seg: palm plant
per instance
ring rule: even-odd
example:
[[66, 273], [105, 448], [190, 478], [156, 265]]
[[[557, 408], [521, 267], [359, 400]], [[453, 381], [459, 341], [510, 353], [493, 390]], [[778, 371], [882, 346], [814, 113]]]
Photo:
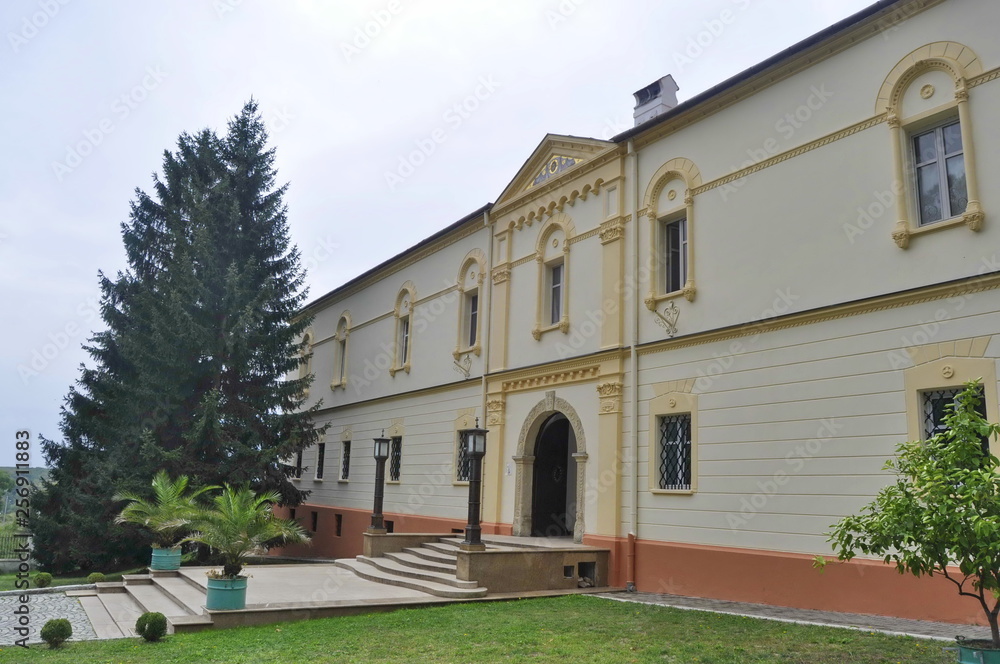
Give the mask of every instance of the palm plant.
[[234, 487], [226, 484], [221, 493], [213, 498], [212, 506], [202, 511], [193, 524], [196, 531], [183, 540], [198, 542], [209, 546], [222, 557], [224, 563], [221, 578], [239, 578], [248, 557], [256, 550], [273, 542], [288, 544], [304, 543], [309, 541], [309, 536], [296, 522], [278, 517], [273, 512], [272, 506], [280, 500], [280, 495], [276, 490], [258, 494], [246, 486]]
[[180, 535], [189, 528], [192, 521], [199, 512], [198, 498], [205, 493], [220, 487], [214, 486], [201, 487], [188, 493], [189, 478], [183, 475], [172, 481], [166, 471], [160, 469], [152, 480], [153, 497], [151, 501], [147, 497], [131, 492], [122, 492], [115, 495], [114, 500], [130, 501], [116, 518], [116, 523], [131, 523], [150, 529], [158, 548], [170, 548], [177, 545]]

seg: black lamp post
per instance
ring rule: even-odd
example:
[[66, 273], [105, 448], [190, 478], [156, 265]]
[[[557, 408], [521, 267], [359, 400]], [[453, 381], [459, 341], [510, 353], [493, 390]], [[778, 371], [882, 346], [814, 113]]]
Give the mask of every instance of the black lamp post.
[[485, 546], [481, 540], [480, 512], [481, 492], [481, 465], [486, 449], [487, 430], [479, 428], [479, 421], [477, 417], [476, 422], [476, 428], [464, 430], [462, 432], [466, 453], [470, 461], [468, 521], [465, 531], [465, 538], [461, 545], [461, 549], [469, 551], [478, 551], [485, 550]]
[[384, 471], [386, 461], [389, 455], [389, 439], [384, 437], [384, 429], [381, 437], [374, 438], [374, 457], [376, 464], [376, 470], [373, 512], [371, 518], [371, 524], [367, 532], [374, 534], [385, 534], [386, 530], [384, 526], [383, 510]]

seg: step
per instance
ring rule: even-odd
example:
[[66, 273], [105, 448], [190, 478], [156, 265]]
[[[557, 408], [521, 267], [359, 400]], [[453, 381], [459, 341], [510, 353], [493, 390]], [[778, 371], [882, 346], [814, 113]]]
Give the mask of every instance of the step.
[[440, 542], [430, 542], [422, 545], [422, 548], [431, 550], [448, 555], [457, 559], [458, 551], [457, 545], [452, 545]]
[[123, 592], [114, 592], [110, 593], [99, 593], [98, 598], [119, 629], [126, 638], [136, 636], [134, 629], [136, 620], [144, 613], [144, 609], [137, 603], [131, 595]]
[[200, 615], [178, 616], [170, 618], [170, 623], [175, 633], [184, 633], [201, 631], [213, 627], [213, 620], [209, 614]]
[[436, 562], [422, 558], [412, 553], [401, 552], [399, 553], [387, 553], [383, 556], [410, 567], [436, 572], [446, 573], [454, 575], [457, 570], [456, 564]]
[[153, 585], [158, 588], [167, 595], [175, 602], [188, 610], [191, 615], [203, 614], [206, 597], [204, 592], [184, 578], [176, 576], [159, 576], [153, 578]]
[[122, 638], [126, 636], [114, 619], [98, 595], [94, 593], [90, 595], [78, 596], [79, 600], [93, 628], [98, 639], [107, 639]]
[[174, 600], [157, 587], [151, 584], [143, 584], [136, 586], [127, 586], [129, 594], [144, 611], [163, 613], [168, 619], [175, 616], [181, 616], [192, 615], [191, 611]]
[[408, 553], [429, 561], [452, 565], [457, 565], [457, 555], [451, 555], [435, 550], [422, 547], [409, 547], [403, 549], [403, 552]]
[[110, 593], [125, 593], [126, 591], [124, 582], [120, 581], [115, 581], [111, 582], [100, 582], [95, 584], [96, 589], [99, 594]]
[[371, 581], [421, 591], [439, 597], [457, 599], [468, 599], [486, 596], [487, 588], [463, 589], [439, 583], [411, 578], [391, 575], [372, 566], [352, 559], [342, 559], [335, 562], [336, 566], [353, 572], [361, 578]]
[[373, 566], [384, 572], [394, 575], [442, 584], [464, 589], [474, 589], [478, 587], [477, 582], [458, 579], [454, 574], [435, 572], [417, 569], [384, 557], [372, 558], [364, 556], [358, 556], [356, 560]]
[[142, 585], [151, 585], [153, 581], [150, 575], [144, 574], [136, 574], [132, 575], [122, 575], [123, 584], [127, 586]]

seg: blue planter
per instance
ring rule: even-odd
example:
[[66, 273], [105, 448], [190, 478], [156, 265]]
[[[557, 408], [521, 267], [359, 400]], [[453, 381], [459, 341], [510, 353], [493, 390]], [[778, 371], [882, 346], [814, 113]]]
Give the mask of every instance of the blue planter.
[[239, 577], [232, 579], [208, 579], [206, 598], [206, 610], [241, 610], [246, 608], [247, 577]]
[[153, 547], [151, 560], [150, 569], [155, 570], [179, 570], [181, 561], [181, 547], [177, 546], [170, 548], [163, 548]]
[[967, 645], [968, 642], [960, 639], [958, 642], [958, 662], [961, 664], [1000, 664], [1000, 650], [975, 648]]

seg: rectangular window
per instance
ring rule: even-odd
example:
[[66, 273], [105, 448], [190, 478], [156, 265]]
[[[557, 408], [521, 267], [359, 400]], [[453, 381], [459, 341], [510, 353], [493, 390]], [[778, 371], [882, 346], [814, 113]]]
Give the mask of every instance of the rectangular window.
[[343, 338], [338, 341], [338, 354], [339, 358], [338, 373], [338, 384], [342, 385], [346, 385], [346, 352], [347, 342], [346, 338]]
[[289, 519], [293, 521], [297, 520], [296, 519], [296, 509], [294, 508], [290, 508], [289, 513]]
[[[950, 413], [957, 395], [964, 390], [964, 386], [939, 390], [928, 391], [922, 392], [923, 426], [925, 439], [929, 439], [935, 435], [946, 432], [948, 429], [945, 423], [945, 416]], [[980, 401], [976, 410], [983, 418], [987, 417], [984, 395], [980, 386]], [[984, 436], [981, 442], [984, 453], [990, 454], [989, 438]]]
[[338, 537], [342, 536], [343, 515], [338, 513], [339, 514], [335, 514], [335, 535]]
[[683, 289], [687, 279], [688, 243], [686, 225], [686, 219], [682, 218], [668, 223], [663, 224], [663, 256], [665, 280], [664, 285], [664, 293], [672, 293]]
[[471, 461], [467, 453], [465, 442], [462, 435], [458, 434], [456, 461], [456, 481], [469, 481], [471, 473]]
[[409, 359], [410, 324], [409, 317], [407, 316], [400, 319], [399, 338], [399, 365], [401, 366], [407, 363]]
[[658, 417], [658, 487], [662, 490], [691, 490], [692, 453], [691, 420], [690, 413], [685, 413]]
[[349, 480], [350, 464], [351, 441], [342, 441], [342, 459], [340, 480]]
[[296, 479], [300, 479], [302, 475], [303, 461], [303, 453], [301, 450], [296, 453], [295, 469], [294, 467], [293, 475]]
[[325, 459], [325, 443], [318, 443], [317, 448], [317, 461], [315, 473], [315, 479], [323, 479]]
[[478, 328], [478, 303], [479, 305], [478, 290], [466, 295], [466, 312], [467, 310], [466, 323], [467, 328], [465, 336], [468, 342], [468, 347], [471, 348], [476, 345]]
[[318, 512], [312, 510], [311, 515], [311, 520], [310, 524], [311, 526], [310, 530], [313, 532], [317, 532], [318, 528]]
[[562, 318], [563, 304], [563, 286], [564, 264], [560, 262], [549, 267], [549, 272], [550, 325], [554, 325], [559, 324]]
[[389, 481], [399, 481], [401, 472], [401, 457], [402, 437], [393, 437], [391, 440], [389, 464]]
[[912, 145], [920, 223], [924, 225], [960, 215], [965, 211], [968, 201], [962, 140], [960, 122], [953, 121], [912, 137]]

